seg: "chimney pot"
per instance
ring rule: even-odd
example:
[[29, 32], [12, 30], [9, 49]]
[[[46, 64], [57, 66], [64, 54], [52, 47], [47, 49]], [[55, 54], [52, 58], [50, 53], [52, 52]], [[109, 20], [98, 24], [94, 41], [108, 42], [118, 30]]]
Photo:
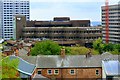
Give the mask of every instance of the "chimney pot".
[[65, 50], [64, 46], [61, 50], [61, 57], [64, 58], [65, 56]]

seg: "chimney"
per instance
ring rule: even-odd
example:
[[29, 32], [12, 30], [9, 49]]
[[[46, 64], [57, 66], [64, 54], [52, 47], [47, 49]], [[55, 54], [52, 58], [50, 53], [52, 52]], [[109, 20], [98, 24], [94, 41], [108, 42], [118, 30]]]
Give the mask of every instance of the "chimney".
[[19, 52], [18, 47], [15, 51], [15, 56], [19, 56]]
[[27, 56], [30, 56], [30, 53], [31, 49], [29, 47], [28, 50]]
[[92, 56], [91, 51], [91, 49], [88, 50], [90, 51], [86, 54], [86, 58], [88, 58]]
[[65, 50], [64, 46], [61, 50], [61, 57], [64, 58], [65, 56]]

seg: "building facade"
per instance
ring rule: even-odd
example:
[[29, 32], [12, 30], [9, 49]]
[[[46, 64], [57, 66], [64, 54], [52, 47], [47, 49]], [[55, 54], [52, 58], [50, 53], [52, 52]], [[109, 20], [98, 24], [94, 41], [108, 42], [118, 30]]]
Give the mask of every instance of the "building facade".
[[[119, 3], [115, 5], [109, 5], [109, 42], [112, 43], [120, 43], [120, 3]], [[103, 40], [105, 43], [106, 35], [106, 31], [105, 27], [106, 23], [105, 21], [106, 19], [106, 15], [105, 6], [102, 6], [102, 22], [103, 32], [102, 30], [103, 36]]]
[[37, 69], [37, 73], [36, 74], [44, 76], [51, 79], [57, 79], [55, 80], [60, 79], [66, 80], [67, 79], [74, 80], [78, 79], [76, 80], [97, 80], [102, 78], [102, 68], [100, 67], [72, 67], [68, 68], [43, 68], [45, 69], [39, 68]]
[[[61, 57], [61, 55], [50, 55], [44, 56], [46, 55], [36, 56], [19, 56], [23, 59], [29, 62], [30, 64], [32, 61], [32, 64], [36, 65], [36, 69], [35, 74], [39, 76], [41, 76], [41, 75], [48, 78], [52, 80], [68, 80], [66, 79], [75, 80], [100, 80], [104, 77], [102, 73], [103, 73], [102, 61], [106, 62], [107, 63], [111, 61], [115, 61], [118, 60], [119, 55], [113, 55], [109, 53], [104, 53], [101, 55], [92, 55], [89, 57], [84, 56], [86, 55], [74, 55], [68, 56], [70, 55], [65, 55], [65, 57]], [[112, 63], [115, 65], [110, 65], [111, 66], [106, 65], [103, 67], [107, 67], [107, 70], [109, 70], [114, 73], [114, 69], [117, 69], [118, 70], [120, 66], [118, 68], [116, 63]], [[115, 67], [113, 66], [117, 66], [116, 67], [111, 70], [111, 67]], [[40, 77], [39, 77], [35, 77], [33, 78], [40, 79]], [[120, 74], [115, 74], [119, 76]], [[109, 59], [108, 60], [108, 61], [105, 60]], [[118, 78], [117, 76], [116, 78]], [[108, 78], [107, 80], [109, 80]], [[116, 70], [115, 71], [116, 73]]]
[[100, 37], [102, 37], [102, 27], [90, 27], [90, 21], [88, 20], [69, 20], [68, 18], [64, 18], [64, 19], [60, 17], [61, 18], [54, 18], [54, 20], [52, 21], [27, 21], [26, 23], [25, 18], [24, 16], [16, 16], [15, 20], [16, 24], [15, 23], [16, 28], [16, 32], [15, 39], [17, 39], [17, 40], [22, 38], [23, 39], [48, 39], [56, 41], [60, 44], [63, 45], [73, 45], [77, 44], [84, 45], [88, 43], [88, 44], [93, 42], [95, 40], [99, 38]]
[[27, 20], [29, 20], [30, 19], [29, 14], [30, 16], [29, 5], [30, 5], [29, 0], [1, 0], [0, 3], [0, 38], [6, 39], [10, 39], [13, 38], [14, 34], [15, 36], [14, 31], [14, 23], [13, 22], [15, 14], [16, 15], [21, 15], [19, 14], [24, 15], [25, 15]]
[[26, 78], [28, 80], [32, 80], [32, 79], [35, 74], [34, 75], [36, 68], [37, 67], [33, 64], [27, 62], [21, 58], [17, 56], [11, 55], [13, 56], [9, 56], [10, 60], [18, 59], [19, 60], [18, 69], [17, 67], [18, 74], [17, 74], [21, 79], [25, 79]]
[[[102, 75], [103, 78], [107, 78], [108, 80], [118, 79], [119, 80], [120, 79], [120, 72], [119, 69], [120, 69], [120, 62], [118, 60], [111, 60], [109, 61], [109, 60], [104, 60], [102, 61], [102, 73], [103, 75]], [[108, 66], [109, 65], [109, 66]], [[113, 65], [114, 65], [114, 66]], [[109, 68], [108, 67], [109, 67]]]
[[3, 18], [2, 20], [3, 17], [2, 18], [1, 16], [3, 16], [3, 12], [2, 13], [3, 10], [2, 9], [3, 5], [1, 0], [0, 0], [0, 34], [0, 38], [2, 38], [2, 25], [3, 21], [2, 23]]

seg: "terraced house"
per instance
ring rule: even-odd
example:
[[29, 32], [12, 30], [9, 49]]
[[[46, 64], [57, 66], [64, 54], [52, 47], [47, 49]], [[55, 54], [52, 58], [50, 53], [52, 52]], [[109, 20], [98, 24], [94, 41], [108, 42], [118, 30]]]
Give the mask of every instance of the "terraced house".
[[[113, 55], [109, 53], [105, 53], [101, 55], [71, 55], [73, 56], [65, 55], [66, 56], [60, 55], [56, 55], [52, 56], [50, 55], [44, 56], [46, 55], [32, 56], [18, 56], [20, 57], [24, 60], [32, 64], [36, 65], [36, 68], [33, 73], [31, 78], [35, 80], [35, 79], [39, 79], [43, 78], [48, 79], [63, 79], [80, 80], [98, 80], [104, 78], [106, 78], [112, 80], [114, 78], [119, 78], [120, 74], [119, 70], [120, 66], [120, 62], [118, 60], [119, 55]], [[26, 69], [30, 69], [29, 66], [27, 66], [28, 68]], [[23, 67], [27, 67], [26, 66], [24, 66], [24, 64]]]

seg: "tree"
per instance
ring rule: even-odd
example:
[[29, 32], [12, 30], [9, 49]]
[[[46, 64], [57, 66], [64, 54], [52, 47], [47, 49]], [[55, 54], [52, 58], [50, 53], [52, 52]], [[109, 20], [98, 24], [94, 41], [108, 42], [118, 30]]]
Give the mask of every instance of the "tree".
[[97, 40], [93, 42], [93, 48], [99, 52], [101, 54], [102, 54], [104, 47], [104, 43], [103, 45], [102, 40], [103, 39], [99, 38]]
[[45, 55], [56, 55], [60, 54], [61, 47], [55, 42], [51, 40], [45, 40], [40, 42], [39, 42], [35, 44], [35, 45], [31, 50], [30, 54], [34, 56], [36, 56], [40, 54]]
[[98, 50], [101, 43], [102, 45], [102, 40], [103, 39], [99, 38], [93, 42], [93, 48], [97, 50], [97, 48]]
[[10, 58], [8, 57], [5, 58], [0, 61], [0, 71], [2, 74], [1, 73], [0, 78], [2, 78], [4, 80], [6, 78], [19, 78], [18, 71], [17, 70], [19, 62], [19, 60], [17, 59], [10, 60]]
[[120, 51], [120, 44], [115, 44], [114, 47], [114, 49], [117, 49], [119, 53]]
[[109, 44], [104, 44], [104, 49], [102, 50], [107, 51], [113, 51], [114, 49], [114, 45], [111, 43], [107, 43]]
[[106, 44], [107, 43], [102, 43], [102, 39], [98, 38], [100, 39], [97, 39], [97, 40], [93, 42], [93, 48], [99, 52], [100, 53], [102, 53], [103, 51], [107, 52], [105, 51], [110, 52], [113, 54], [120, 54], [120, 44], [114, 44], [110, 43]]

